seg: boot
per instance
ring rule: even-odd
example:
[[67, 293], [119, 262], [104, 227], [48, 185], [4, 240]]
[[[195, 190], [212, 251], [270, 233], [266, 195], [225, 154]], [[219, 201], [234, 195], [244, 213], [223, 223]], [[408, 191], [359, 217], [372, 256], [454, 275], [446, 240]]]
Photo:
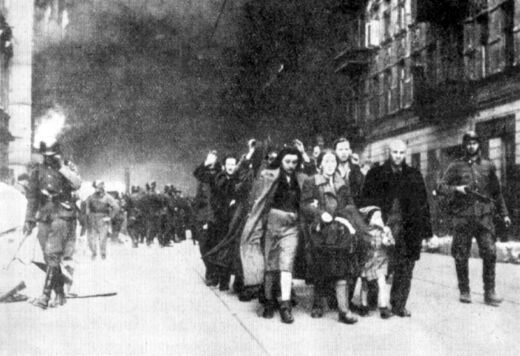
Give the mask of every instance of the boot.
[[380, 315], [382, 319], [388, 319], [394, 316], [394, 315], [389, 308], [385, 307], [381, 307], [380, 309], [379, 307], [380, 313]]
[[283, 323], [290, 324], [294, 322], [294, 319], [292, 313], [292, 306], [291, 301], [282, 301], [280, 304], [280, 315]]
[[322, 318], [324, 314], [324, 306], [327, 302], [326, 297], [324, 297], [316, 296], [314, 300], [311, 313], [311, 317], [314, 318]]
[[46, 276], [43, 289], [42, 295], [33, 301], [32, 302], [33, 305], [45, 310], [47, 309], [53, 286], [55, 282], [56, 267], [47, 266]]
[[469, 269], [467, 260], [455, 260], [455, 264], [458, 283], [460, 294], [459, 300], [463, 303], [471, 303], [471, 299], [469, 283]]
[[338, 317], [339, 322], [351, 325], [357, 323], [358, 319], [355, 316], [354, 317], [350, 311], [348, 312], [339, 312], [339, 319]]
[[274, 316], [275, 310], [275, 306], [276, 304], [274, 300], [266, 300], [264, 304], [264, 310], [262, 316], [267, 319], [272, 319]]
[[495, 291], [495, 271], [496, 263], [494, 259], [483, 259], [483, 275], [484, 289], [485, 293], [484, 294], [484, 302], [489, 305], [494, 306], [498, 306], [503, 300], [502, 298], [498, 297]]
[[55, 277], [54, 289], [55, 295], [54, 299], [50, 302], [49, 307], [53, 308], [59, 306], [63, 306], [66, 302], [66, 298], [64, 290], [64, 279], [60, 268], [59, 266], [56, 270], [57, 273]]

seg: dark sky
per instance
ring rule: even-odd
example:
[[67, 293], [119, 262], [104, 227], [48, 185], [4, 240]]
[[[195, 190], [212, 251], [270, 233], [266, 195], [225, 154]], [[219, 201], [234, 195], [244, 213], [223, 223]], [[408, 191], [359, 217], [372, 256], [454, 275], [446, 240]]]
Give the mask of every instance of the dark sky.
[[88, 1], [72, 1], [69, 13], [68, 35], [64, 41], [41, 48], [35, 57], [34, 82], [34, 116], [38, 117], [48, 108], [58, 105], [62, 107], [67, 117], [67, 129], [61, 138], [86, 179], [122, 180], [124, 167], [130, 167], [132, 184], [141, 184], [154, 179], [161, 185], [170, 183], [193, 192], [194, 184], [191, 174], [196, 164], [201, 162], [209, 148], [218, 147], [223, 154], [237, 143], [223, 142], [228, 121], [219, 115], [221, 93], [229, 83], [230, 73], [228, 51], [234, 44], [233, 9], [230, 1], [215, 35], [214, 25], [224, 0], [162, 1], [149, 1], [149, 9], [134, 5], [144, 2], [114, 1], [98, 2], [102, 7], [93, 8]]

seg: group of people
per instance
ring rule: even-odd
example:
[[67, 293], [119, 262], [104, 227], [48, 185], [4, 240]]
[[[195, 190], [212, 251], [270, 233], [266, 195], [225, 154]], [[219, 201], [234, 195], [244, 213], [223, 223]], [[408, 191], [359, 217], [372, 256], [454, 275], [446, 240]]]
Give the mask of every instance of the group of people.
[[149, 246], [156, 237], [161, 247], [164, 247], [172, 243], [177, 243], [186, 239], [186, 231], [191, 229], [192, 221], [192, 213], [191, 204], [181, 191], [176, 188], [172, 185], [166, 185], [162, 193], [157, 191], [155, 181], [145, 184], [145, 190], [138, 186], [132, 186], [129, 195], [124, 198], [124, 208], [127, 214], [127, 231], [132, 240], [134, 247], [138, 247], [138, 243], [145, 243]]
[[[311, 317], [321, 318], [327, 306], [337, 308], [340, 322], [353, 325], [359, 319], [353, 314], [367, 315], [370, 306], [376, 304], [383, 320], [393, 316], [410, 317], [411, 313], [406, 307], [415, 265], [420, 256], [423, 240], [433, 237], [427, 192], [421, 172], [406, 163], [407, 147], [405, 142], [396, 139], [388, 144], [388, 160], [364, 172], [360, 169], [358, 157], [354, 161], [349, 141], [340, 137], [330, 148], [317, 147], [310, 156], [299, 139], [279, 150], [267, 148], [250, 139], [247, 152], [240, 159], [229, 154], [219, 163], [216, 151], [210, 151], [205, 160], [194, 172], [198, 186], [193, 208], [195, 216], [194, 234], [199, 241], [201, 255], [206, 268], [205, 279], [208, 286], [218, 286], [221, 291], [229, 290], [230, 276], [234, 274], [233, 288], [243, 302], [257, 296], [263, 305], [263, 317], [272, 318], [278, 308], [282, 322], [293, 323], [292, 306], [296, 302], [291, 283], [295, 277], [315, 286]], [[438, 184], [437, 191], [450, 201], [450, 213], [453, 219], [453, 252], [462, 303], [472, 302], [469, 288], [468, 261], [472, 238], [476, 237], [483, 261], [484, 299], [486, 304], [497, 306], [502, 302], [495, 292], [495, 270], [496, 256], [493, 217], [497, 212], [508, 226], [510, 222], [493, 163], [480, 155], [480, 139], [473, 131], [463, 136], [464, 156], [451, 164]], [[361, 280], [361, 306], [352, 306], [354, 287]]]
[[[316, 318], [322, 317], [327, 306], [338, 309], [340, 322], [351, 324], [358, 322], [351, 305], [356, 281], [361, 280], [361, 306], [354, 309], [365, 316], [372, 301], [379, 306], [381, 318], [387, 319], [392, 316], [409, 317], [412, 313], [406, 308], [415, 263], [420, 257], [422, 241], [432, 236], [427, 193], [421, 172], [406, 163], [407, 145], [397, 139], [388, 145], [388, 160], [364, 173], [353, 159], [349, 140], [340, 137], [330, 148], [321, 148], [308, 155], [299, 139], [277, 151], [250, 139], [247, 152], [239, 159], [229, 154], [219, 163], [216, 151], [211, 151], [195, 172], [198, 183], [196, 196], [191, 205], [173, 186], [166, 186], [164, 193], [158, 194], [153, 182], [143, 191], [135, 186], [121, 204], [127, 213], [127, 228], [135, 246], [145, 240], [149, 245], [156, 237], [162, 245], [184, 239], [186, 230], [191, 230], [194, 240], [198, 240], [201, 254], [206, 268], [206, 284], [228, 291], [231, 277], [235, 275], [233, 287], [242, 302], [257, 298], [264, 304], [263, 317], [272, 318], [278, 308], [283, 322], [293, 323], [292, 308], [295, 298], [292, 288], [293, 279], [303, 279], [314, 286], [314, 298], [311, 315]], [[100, 256], [106, 259], [106, 237], [121, 207], [104, 189], [104, 182], [94, 181], [95, 192], [78, 210], [76, 192], [81, 187], [81, 179], [74, 165], [63, 158], [59, 143], [39, 145], [43, 161], [32, 168], [26, 186], [27, 210], [23, 233], [30, 234], [35, 227], [45, 261], [45, 276], [42, 295], [32, 303], [41, 309], [66, 303], [65, 291], [72, 281], [72, 259], [75, 245], [77, 220], [86, 226], [93, 258], [97, 255], [97, 243], [100, 243]], [[463, 135], [464, 156], [450, 164], [435, 190], [448, 198], [453, 230], [452, 252], [462, 303], [471, 303], [468, 268], [472, 237], [476, 238], [483, 261], [484, 303], [497, 307], [502, 300], [495, 292], [495, 272], [496, 256], [494, 218], [498, 214], [507, 226], [511, 224], [494, 164], [481, 155], [480, 139], [474, 131]]]

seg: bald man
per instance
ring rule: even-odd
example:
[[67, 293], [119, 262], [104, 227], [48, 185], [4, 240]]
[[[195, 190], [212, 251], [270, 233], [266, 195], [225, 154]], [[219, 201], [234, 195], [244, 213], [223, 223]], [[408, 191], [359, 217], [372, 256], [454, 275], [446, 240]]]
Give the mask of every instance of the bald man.
[[390, 300], [393, 313], [401, 317], [411, 317], [411, 312], [405, 309], [411, 286], [411, 281], [415, 262], [419, 259], [422, 245], [422, 240], [430, 238], [432, 234], [429, 209], [425, 184], [420, 171], [407, 165], [405, 161], [407, 146], [402, 140], [394, 140], [388, 146], [388, 159], [383, 165], [375, 167], [368, 171], [362, 191], [361, 198], [362, 206], [377, 206], [381, 208], [384, 221], [391, 228], [396, 242], [395, 249], [391, 255], [390, 266], [394, 274]]

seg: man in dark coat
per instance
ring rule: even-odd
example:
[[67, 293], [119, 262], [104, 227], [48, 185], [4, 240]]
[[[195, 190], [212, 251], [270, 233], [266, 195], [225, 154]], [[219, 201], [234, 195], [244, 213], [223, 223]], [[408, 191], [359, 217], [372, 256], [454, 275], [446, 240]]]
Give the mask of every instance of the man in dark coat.
[[455, 260], [455, 264], [460, 293], [460, 302], [465, 303], [471, 303], [471, 298], [469, 282], [468, 261], [470, 254], [472, 239], [476, 238], [483, 264], [484, 300], [487, 305], [498, 306], [502, 300], [495, 292], [496, 236], [493, 218], [496, 210], [507, 227], [511, 223], [496, 173], [496, 167], [491, 161], [482, 157], [480, 153], [480, 139], [474, 131], [469, 131], [463, 137], [463, 144], [466, 156], [451, 163], [447, 169], [438, 186], [438, 192], [450, 198], [449, 209], [452, 217], [453, 235], [452, 254]]
[[[239, 182], [236, 172], [237, 160], [234, 156], [227, 156], [224, 160], [224, 170], [216, 175], [213, 198], [215, 207], [215, 246], [219, 244], [225, 237], [227, 233], [237, 205], [236, 187]], [[222, 291], [228, 290], [231, 272], [229, 268], [218, 268], [219, 278], [219, 289]]]
[[[216, 176], [221, 170], [220, 164], [217, 161], [217, 155], [216, 151], [210, 151], [207, 156], [204, 163], [196, 168], [194, 175], [198, 182], [197, 190], [193, 207], [195, 211], [195, 230], [196, 238], [199, 242], [199, 246], [202, 257], [216, 245], [215, 240], [215, 202], [212, 196], [214, 191]], [[203, 258], [206, 268], [205, 278], [207, 286], [214, 286], [218, 285], [218, 274], [215, 268]]]
[[394, 275], [390, 299], [393, 314], [403, 317], [408, 317], [412, 315], [406, 308], [406, 303], [409, 295], [413, 270], [415, 263], [419, 259], [422, 246], [422, 240], [432, 237], [432, 232], [426, 188], [421, 173], [417, 170], [407, 165], [405, 161], [407, 146], [403, 141], [395, 140], [389, 144], [389, 159], [383, 165], [371, 169], [367, 174], [362, 191], [361, 201], [363, 206], [375, 205], [381, 208], [385, 224], [391, 227], [396, 243], [390, 262]]
[[339, 138], [334, 143], [334, 149], [339, 162], [337, 170], [339, 175], [344, 179], [345, 183], [349, 186], [352, 197], [357, 207], [359, 205], [361, 192], [364, 180], [364, 177], [358, 164], [354, 164], [351, 160], [352, 152], [350, 142], [345, 138]]

